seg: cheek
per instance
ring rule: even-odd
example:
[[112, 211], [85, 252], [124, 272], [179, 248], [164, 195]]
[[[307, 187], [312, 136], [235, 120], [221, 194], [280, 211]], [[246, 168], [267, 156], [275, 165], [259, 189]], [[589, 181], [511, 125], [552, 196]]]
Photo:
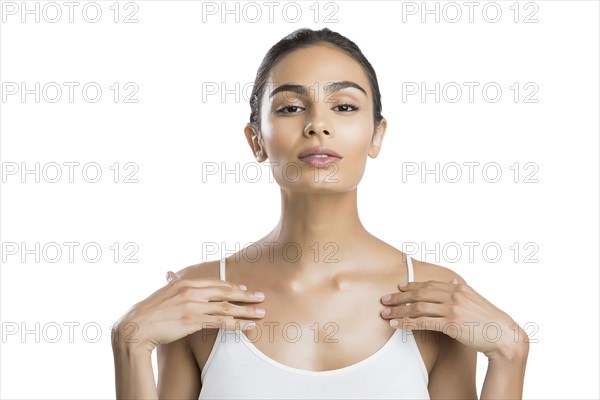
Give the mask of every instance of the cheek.
[[302, 134], [303, 130], [302, 123], [297, 119], [279, 119], [275, 121], [269, 120], [265, 120], [265, 125], [263, 128], [263, 136], [265, 140], [265, 145], [271, 161], [275, 161], [284, 159], [288, 159], [294, 155], [290, 153], [301, 145], [303, 138]]
[[[262, 132], [271, 164], [271, 172], [281, 187], [291, 189], [295, 187], [327, 189], [334, 191], [346, 191], [354, 189], [358, 184], [364, 175], [370, 142], [373, 131], [372, 119], [366, 116], [362, 118], [349, 118], [344, 117], [332, 118], [328, 121], [330, 128], [334, 133], [333, 137], [325, 139], [325, 143], [340, 152], [344, 157], [340, 169], [330, 168], [323, 170], [317, 171], [300, 163], [295, 157], [295, 152], [306, 146], [307, 140], [303, 134], [305, 120], [301, 118], [293, 118], [263, 119]], [[328, 181], [334, 180], [337, 182], [333, 185]], [[297, 164], [297, 168], [289, 164]]]
[[[348, 161], [353, 160], [353, 164], [360, 167], [358, 161], [367, 156], [373, 131], [372, 119], [366, 118], [345, 118], [331, 119], [329, 122], [334, 136], [325, 141], [332, 147], [340, 151]], [[265, 145], [271, 161], [296, 160], [291, 152], [304, 146], [307, 140], [303, 135], [305, 120], [300, 118], [278, 119], [272, 119], [264, 118], [262, 128]]]
[[361, 118], [341, 122], [336, 131], [338, 136], [343, 135], [343, 140], [339, 140], [341, 147], [339, 149], [345, 153], [343, 169], [340, 173], [347, 179], [346, 184], [358, 185], [363, 176], [365, 171], [369, 148], [373, 131], [373, 127], [372, 120], [368, 118], [363, 119]]
[[356, 142], [368, 142], [371, 136], [372, 132], [372, 124], [370, 119], [358, 119], [343, 121], [342, 120], [343, 126], [338, 127], [340, 134]]
[[371, 120], [367, 118], [355, 119], [351, 119], [338, 121], [335, 128], [336, 136], [336, 140], [344, 149], [349, 158], [351, 157], [354, 159], [367, 156], [373, 132], [373, 125]]

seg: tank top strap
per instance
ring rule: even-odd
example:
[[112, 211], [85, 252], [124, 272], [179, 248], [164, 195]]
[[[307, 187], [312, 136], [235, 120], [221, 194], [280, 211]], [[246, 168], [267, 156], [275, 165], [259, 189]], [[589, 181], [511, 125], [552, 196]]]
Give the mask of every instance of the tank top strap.
[[414, 280], [414, 272], [412, 260], [412, 257], [408, 256], [407, 257], [408, 276], [408, 282], [413, 282]]
[[220, 260], [219, 280], [226, 280], [225, 277], [226, 276], [225, 273], [226, 259], [227, 258], [223, 257]]

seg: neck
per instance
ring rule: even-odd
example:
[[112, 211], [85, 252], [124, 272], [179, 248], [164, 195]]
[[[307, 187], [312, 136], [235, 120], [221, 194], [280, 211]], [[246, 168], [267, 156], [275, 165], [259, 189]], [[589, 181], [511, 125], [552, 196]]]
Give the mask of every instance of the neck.
[[367, 240], [373, 238], [363, 226], [358, 216], [357, 203], [357, 190], [341, 193], [302, 193], [285, 191], [281, 189], [281, 214], [279, 223], [261, 242], [265, 243], [270, 242], [274, 250], [273, 255], [273, 262], [293, 268], [294, 272], [299, 274], [310, 273], [324, 270], [328, 273], [334, 271], [339, 271], [343, 262], [348, 261]]

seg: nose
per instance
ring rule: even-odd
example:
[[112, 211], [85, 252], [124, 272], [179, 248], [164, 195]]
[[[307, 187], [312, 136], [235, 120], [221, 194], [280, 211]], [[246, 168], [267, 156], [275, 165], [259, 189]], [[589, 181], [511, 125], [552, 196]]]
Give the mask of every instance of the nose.
[[311, 114], [310, 119], [307, 123], [304, 130], [304, 137], [310, 138], [311, 137], [318, 134], [319, 135], [331, 136], [332, 131], [322, 113], [313, 110]]
[[316, 135], [318, 131], [319, 132], [323, 135], [330, 135], [329, 131], [326, 129], [318, 129], [316, 130], [312, 129], [308, 129], [310, 130], [305, 130], [305, 137], [308, 137], [306, 138]]

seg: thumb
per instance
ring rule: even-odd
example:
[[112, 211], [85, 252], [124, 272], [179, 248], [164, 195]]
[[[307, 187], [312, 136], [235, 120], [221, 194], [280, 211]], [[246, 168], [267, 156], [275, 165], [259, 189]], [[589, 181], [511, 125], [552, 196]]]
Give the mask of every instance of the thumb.
[[175, 276], [175, 275], [172, 271], [168, 271], [166, 275], [167, 282], [170, 282]]

